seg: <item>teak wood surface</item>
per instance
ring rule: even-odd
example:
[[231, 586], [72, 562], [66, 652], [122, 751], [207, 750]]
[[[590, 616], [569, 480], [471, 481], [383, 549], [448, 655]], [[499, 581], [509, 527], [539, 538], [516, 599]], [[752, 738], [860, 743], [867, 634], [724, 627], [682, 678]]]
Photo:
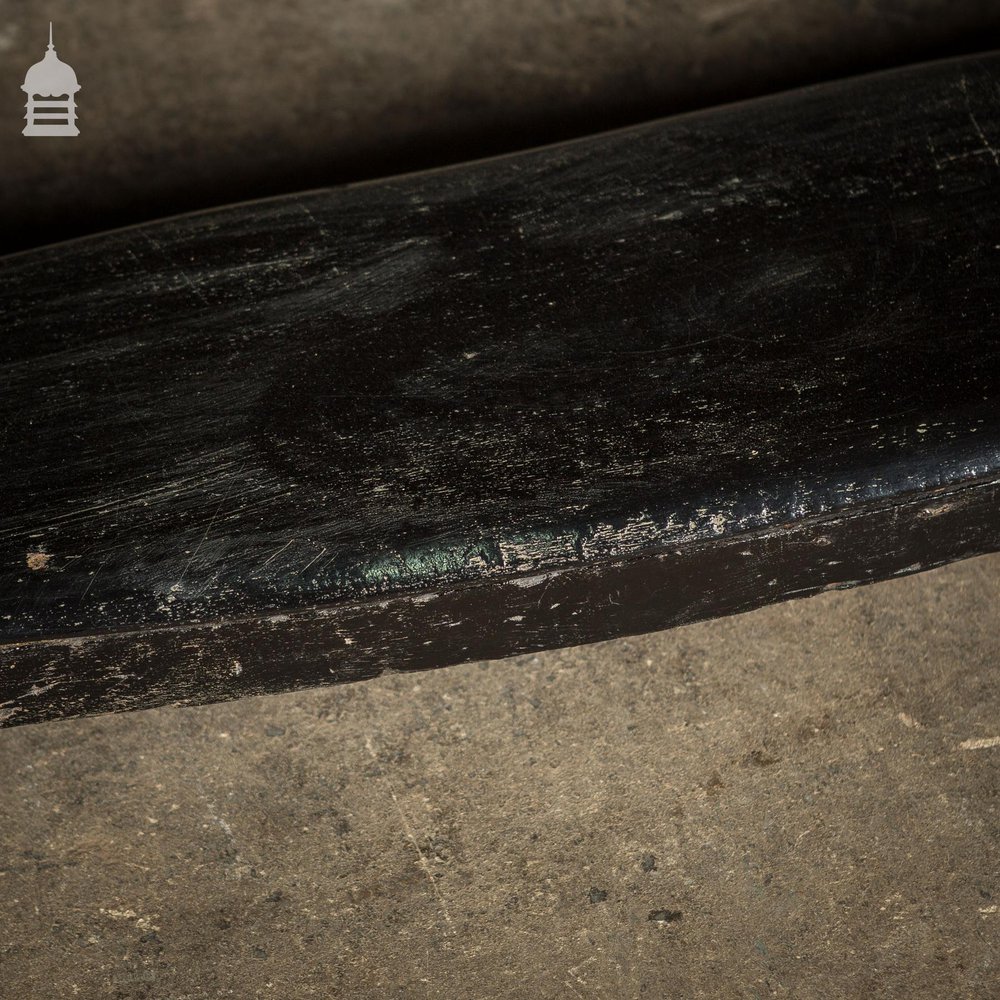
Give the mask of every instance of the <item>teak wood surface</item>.
[[594, 641], [666, 627], [910, 572], [1000, 548], [1000, 371], [996, 304], [1000, 277], [1000, 57], [989, 54], [856, 78], [456, 168], [224, 208], [0, 258], [0, 721], [7, 725], [173, 703], [197, 703]]

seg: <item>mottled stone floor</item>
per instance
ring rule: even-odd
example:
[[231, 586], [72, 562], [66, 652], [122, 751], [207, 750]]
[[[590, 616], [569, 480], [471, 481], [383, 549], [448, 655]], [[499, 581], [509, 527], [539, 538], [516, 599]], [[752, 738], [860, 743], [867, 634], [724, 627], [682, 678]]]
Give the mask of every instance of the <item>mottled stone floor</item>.
[[1000, 734], [1000, 555], [850, 592], [832, 593], [728, 619], [601, 645], [199, 709], [169, 709], [0, 732], [0, 976], [4, 996], [157, 998], [344, 997], [995, 997], [1000, 994], [1000, 745], [987, 745]]

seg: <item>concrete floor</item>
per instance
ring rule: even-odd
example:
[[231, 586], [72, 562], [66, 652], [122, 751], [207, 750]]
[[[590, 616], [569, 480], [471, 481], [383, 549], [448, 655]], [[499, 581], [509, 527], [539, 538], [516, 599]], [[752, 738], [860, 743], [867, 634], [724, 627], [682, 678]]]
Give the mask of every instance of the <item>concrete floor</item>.
[[0, 992], [11, 997], [215, 998], [384, 997], [995, 997], [1000, 995], [1000, 745], [986, 745], [1000, 734], [1000, 555], [892, 582], [776, 606], [739, 617], [578, 649], [198, 709], [169, 709], [0, 732]]

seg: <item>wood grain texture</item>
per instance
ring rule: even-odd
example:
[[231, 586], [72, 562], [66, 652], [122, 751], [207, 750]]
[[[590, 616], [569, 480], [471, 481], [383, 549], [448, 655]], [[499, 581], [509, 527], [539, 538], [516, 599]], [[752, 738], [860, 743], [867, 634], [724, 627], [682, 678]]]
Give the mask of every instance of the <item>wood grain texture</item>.
[[981, 56], [850, 80], [463, 167], [187, 216], [0, 260], [0, 436], [5, 481], [0, 508], [0, 697], [5, 724], [177, 702], [199, 702], [601, 639], [724, 614], [829, 587], [852, 585], [1000, 548], [1000, 372], [996, 344], [996, 291], [1000, 274], [1000, 56]]

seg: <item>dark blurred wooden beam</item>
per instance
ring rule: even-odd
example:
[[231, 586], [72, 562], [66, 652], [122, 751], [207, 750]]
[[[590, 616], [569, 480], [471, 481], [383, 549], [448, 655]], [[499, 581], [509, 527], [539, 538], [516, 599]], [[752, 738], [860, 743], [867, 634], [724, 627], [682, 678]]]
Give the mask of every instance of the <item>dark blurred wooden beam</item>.
[[1000, 46], [1000, 5], [993, 0], [582, 0], [549, 3], [525, 0], [471, 4], [464, 0], [364, 0], [333, 4], [326, 0], [245, 1], [236, 15], [229, 0], [202, 0], [180, 11], [172, 4], [136, 6], [132, 0], [103, 0], [78, 8], [40, 12], [36, 0], [5, 0], [0, 92], [12, 95], [10, 127], [15, 126], [25, 71], [43, 55], [49, 17], [54, 17], [59, 55], [77, 69], [83, 89], [78, 96], [80, 136], [70, 143], [28, 142], [9, 132], [0, 157], [0, 254], [184, 212], [504, 153], [811, 83]]
[[40, 250], [0, 260], [0, 440], [4, 485], [0, 507], [0, 718], [9, 724], [173, 703], [194, 703], [611, 638], [905, 573], [1000, 547], [1000, 401], [996, 293], [1000, 283], [1000, 57], [982, 56], [843, 82], [444, 171], [234, 207]]

